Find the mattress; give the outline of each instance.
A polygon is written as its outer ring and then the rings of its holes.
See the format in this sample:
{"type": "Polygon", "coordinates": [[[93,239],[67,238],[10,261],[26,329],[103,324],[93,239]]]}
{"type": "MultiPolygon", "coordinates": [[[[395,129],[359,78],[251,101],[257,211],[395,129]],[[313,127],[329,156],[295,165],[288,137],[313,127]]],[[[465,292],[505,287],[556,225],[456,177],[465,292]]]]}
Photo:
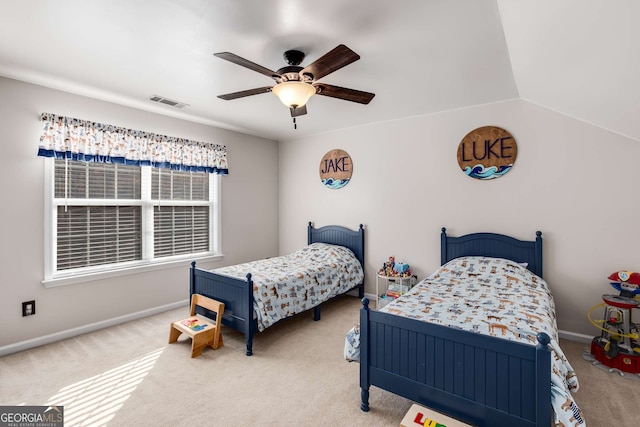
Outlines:
{"type": "Polygon", "coordinates": [[[361,264],[351,250],[345,247],[323,243],[313,243],[290,254],[216,269],[212,272],[245,280],[247,273],[251,273],[253,282],[254,310],[260,332],[280,320],[312,308],[329,299],[353,288],[362,282],[364,274],[361,264]]]}

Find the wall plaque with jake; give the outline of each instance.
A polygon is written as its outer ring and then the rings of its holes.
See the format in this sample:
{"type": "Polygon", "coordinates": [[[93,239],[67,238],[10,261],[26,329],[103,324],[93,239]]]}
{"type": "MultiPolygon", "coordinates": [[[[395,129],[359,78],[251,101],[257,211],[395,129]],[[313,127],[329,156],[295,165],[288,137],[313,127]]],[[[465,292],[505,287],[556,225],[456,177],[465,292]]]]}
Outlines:
{"type": "Polygon", "coordinates": [[[350,155],[341,149],[333,149],[325,154],[320,163],[319,168],[320,177],[323,184],[327,187],[333,189],[338,189],[347,185],[351,178],[353,170],[353,164],[350,155]]]}

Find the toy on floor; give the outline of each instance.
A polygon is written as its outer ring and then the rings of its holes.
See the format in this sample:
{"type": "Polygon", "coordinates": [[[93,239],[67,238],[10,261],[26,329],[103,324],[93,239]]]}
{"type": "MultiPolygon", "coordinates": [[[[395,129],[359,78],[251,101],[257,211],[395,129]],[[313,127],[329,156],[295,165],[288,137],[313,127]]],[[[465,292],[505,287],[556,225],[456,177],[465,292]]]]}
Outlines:
{"type": "MultiPolygon", "coordinates": [[[[640,359],[639,324],[633,323],[632,318],[632,310],[640,307],[640,300],[638,296],[640,292],[640,273],[624,271],[619,271],[611,274],[608,278],[612,287],[620,292],[618,295],[604,294],[602,298],[604,302],[593,307],[589,312],[588,317],[592,324],[602,331],[600,336],[594,337],[591,343],[591,355],[595,362],[610,367],[609,371],[616,371],[623,375],[627,373],[640,374],[640,359]],[[604,306],[604,319],[596,320],[592,319],[591,315],[593,311],[604,306]]],[[[586,360],[591,359],[584,354],[586,360]]]]}

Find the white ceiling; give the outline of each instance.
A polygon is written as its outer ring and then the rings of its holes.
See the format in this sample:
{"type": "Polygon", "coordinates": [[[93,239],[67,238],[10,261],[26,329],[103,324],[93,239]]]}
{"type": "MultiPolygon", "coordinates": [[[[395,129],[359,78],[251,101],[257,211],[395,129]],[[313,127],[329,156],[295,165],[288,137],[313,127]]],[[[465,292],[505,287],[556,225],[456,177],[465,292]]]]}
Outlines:
{"type": "Polygon", "coordinates": [[[0,75],[163,114],[280,140],[354,126],[520,98],[640,141],[640,2],[633,0],[182,0],[0,0],[0,75]],[[376,93],[369,106],[316,95],[307,104],[309,114],[298,118],[298,130],[294,130],[288,109],[270,92],[226,102],[216,95],[274,84],[270,78],[213,56],[215,52],[229,51],[274,71],[285,65],[281,53],[292,48],[306,52],[303,67],[341,43],[360,54],[361,59],[323,78],[321,82],[376,93]],[[188,104],[183,110],[152,102],[147,99],[154,94],[188,104]]]}

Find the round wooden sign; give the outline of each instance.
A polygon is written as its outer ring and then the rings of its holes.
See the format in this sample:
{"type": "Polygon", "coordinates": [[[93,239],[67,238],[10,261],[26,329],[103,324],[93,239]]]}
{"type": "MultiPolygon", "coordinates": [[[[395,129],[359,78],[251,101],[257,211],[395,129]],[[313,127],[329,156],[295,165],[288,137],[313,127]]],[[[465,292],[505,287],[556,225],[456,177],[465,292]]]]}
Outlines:
{"type": "Polygon", "coordinates": [[[344,187],[349,183],[352,175],[353,165],[350,156],[344,151],[337,148],[326,153],[322,159],[319,166],[319,172],[322,183],[328,188],[337,189],[344,187]]]}
{"type": "Polygon", "coordinates": [[[510,171],[514,164],[517,156],[517,145],[515,140],[509,132],[499,127],[491,126],[484,126],[476,129],[470,132],[463,138],[458,147],[457,157],[459,165],[463,172],[473,178],[486,180],[500,177],[510,171]]]}

